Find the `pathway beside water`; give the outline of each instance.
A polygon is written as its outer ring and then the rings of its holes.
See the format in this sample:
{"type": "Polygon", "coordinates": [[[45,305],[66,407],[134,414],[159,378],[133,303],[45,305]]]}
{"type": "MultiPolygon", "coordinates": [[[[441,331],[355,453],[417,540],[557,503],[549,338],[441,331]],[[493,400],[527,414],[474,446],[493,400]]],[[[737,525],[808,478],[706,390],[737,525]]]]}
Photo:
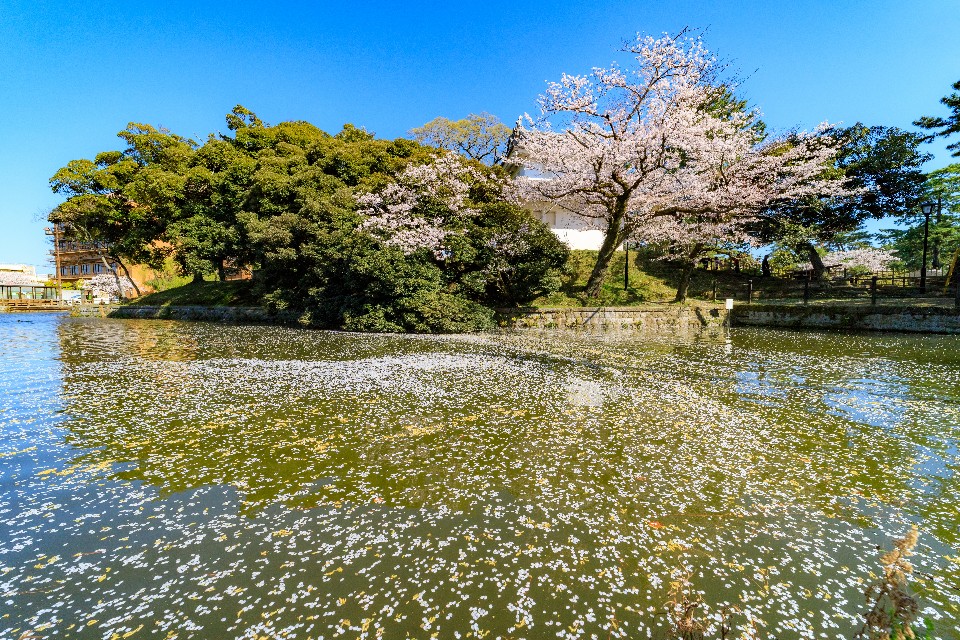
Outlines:
{"type": "Polygon", "coordinates": [[[939,638],[960,638],[960,337],[800,333],[744,329],[725,334],[666,338],[559,333],[436,337],[341,334],[276,327],[8,314],[0,323],[0,637],[353,638],[609,638],[665,637],[669,625],[664,610],[671,582],[687,575],[713,620],[728,607],[737,636],[754,624],[782,638],[850,638],[859,627],[865,586],[878,571],[880,550],[915,523],[921,527],[914,582],[925,615],[935,621],[939,638]]]}

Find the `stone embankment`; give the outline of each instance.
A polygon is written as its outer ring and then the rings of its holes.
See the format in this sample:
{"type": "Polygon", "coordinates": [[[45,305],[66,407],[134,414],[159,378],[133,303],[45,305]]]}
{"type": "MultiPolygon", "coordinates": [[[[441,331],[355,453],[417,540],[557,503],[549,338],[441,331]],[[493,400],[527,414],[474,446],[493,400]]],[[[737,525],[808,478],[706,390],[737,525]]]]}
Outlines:
{"type": "MultiPolygon", "coordinates": [[[[629,331],[656,333],[684,333],[709,329],[719,329],[728,323],[728,311],[715,305],[664,305],[645,307],[555,308],[531,309],[501,309],[497,311],[498,324],[503,330],[534,330],[629,331]]],[[[257,307],[157,306],[133,305],[83,305],[72,308],[72,315],[82,317],[100,317],[138,319],[166,319],[231,323],[279,324],[298,325],[296,313],[273,313],[257,307]]]]}
{"type": "Polygon", "coordinates": [[[737,327],[746,326],[816,329],[837,329],[867,331],[886,331],[943,334],[960,334],[960,310],[947,306],[918,306],[837,304],[833,305],[821,304],[802,305],[796,304],[737,304],[732,313],[732,324],[737,327]]]}
{"type": "Polygon", "coordinates": [[[260,307],[196,306],[158,306],[136,305],[80,305],[72,310],[71,315],[82,317],[100,317],[138,319],[166,319],[192,321],[206,321],[226,323],[275,324],[297,324],[297,313],[276,313],[260,307]]]}
{"type": "Polygon", "coordinates": [[[524,309],[498,309],[499,324],[502,328],[524,330],[552,330],[556,329],[588,331],[628,331],[644,333],[683,333],[721,328],[728,325],[728,310],[716,305],[660,305],[645,307],[554,308],[524,309]]]}
{"type": "MultiPolygon", "coordinates": [[[[738,303],[731,312],[718,305],[703,304],[632,307],[501,309],[497,311],[498,325],[505,330],[560,330],[630,332],[657,334],[682,334],[731,326],[738,327],[748,326],[799,329],[828,329],[946,334],[960,334],[960,311],[951,307],[837,304],[750,304],[738,303]]],[[[81,305],[70,310],[73,316],[201,321],[233,323],[298,325],[296,313],[276,313],[257,307],[159,306],[116,305],[81,305]]]]}

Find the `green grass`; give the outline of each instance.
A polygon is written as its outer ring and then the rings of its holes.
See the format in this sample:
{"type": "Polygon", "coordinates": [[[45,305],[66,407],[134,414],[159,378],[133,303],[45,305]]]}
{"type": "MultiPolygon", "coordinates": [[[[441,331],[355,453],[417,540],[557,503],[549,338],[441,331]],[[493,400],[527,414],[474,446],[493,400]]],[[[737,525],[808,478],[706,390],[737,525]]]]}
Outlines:
{"type": "Polygon", "coordinates": [[[254,294],[252,282],[248,280],[236,280],[223,282],[213,281],[193,282],[143,296],[130,303],[137,305],[166,306],[259,306],[259,298],[254,294]]]}
{"type": "MultiPolygon", "coordinates": [[[[624,252],[617,252],[612,261],[609,275],[598,299],[587,298],[583,291],[596,260],[597,251],[573,250],[570,255],[561,289],[556,293],[536,299],[528,307],[639,306],[673,302],[681,273],[677,264],[649,257],[641,253],[630,251],[629,286],[624,290],[624,252]]],[[[167,306],[260,306],[259,298],[254,293],[251,281],[205,281],[197,284],[192,281],[138,298],[133,304],[167,306]]],[[[761,278],[756,274],[739,274],[729,271],[708,271],[697,268],[692,275],[688,295],[689,300],[712,300],[714,283],[716,283],[718,300],[731,296],[741,301],[745,298],[748,281],[752,279],[755,291],[765,292],[775,297],[802,296],[802,283],[780,278],[761,278]]]]}
{"type": "Polygon", "coordinates": [[[151,280],[149,280],[145,283],[156,292],[160,292],[181,287],[192,282],[193,280],[192,276],[184,276],[176,274],[170,274],[164,273],[151,280]]]}
{"type": "MultiPolygon", "coordinates": [[[[682,272],[676,263],[660,260],[635,251],[630,251],[629,286],[624,289],[624,272],[625,254],[621,251],[614,255],[607,280],[603,286],[599,298],[589,299],[584,292],[587,282],[596,260],[597,252],[589,250],[575,250],[571,252],[561,291],[537,299],[529,306],[544,307],[612,306],[640,306],[652,303],[673,303],[682,272]]],[[[755,286],[760,286],[761,280],[758,275],[725,271],[708,271],[697,268],[692,274],[688,294],[690,300],[712,300],[714,281],[717,287],[718,299],[726,297],[742,297],[746,295],[748,281],[752,279],[755,286]]],[[[764,286],[777,286],[790,284],[773,278],[763,279],[764,286]]]]}
{"type": "Polygon", "coordinates": [[[663,278],[651,275],[642,269],[642,265],[635,260],[637,254],[631,253],[629,276],[629,287],[624,290],[624,253],[619,251],[612,260],[609,275],[601,291],[601,295],[596,299],[587,298],[584,292],[588,278],[596,261],[597,251],[573,250],[570,255],[561,289],[553,294],[541,297],[533,301],[530,306],[541,307],[618,306],[632,306],[672,300],[675,292],[663,278]]]}

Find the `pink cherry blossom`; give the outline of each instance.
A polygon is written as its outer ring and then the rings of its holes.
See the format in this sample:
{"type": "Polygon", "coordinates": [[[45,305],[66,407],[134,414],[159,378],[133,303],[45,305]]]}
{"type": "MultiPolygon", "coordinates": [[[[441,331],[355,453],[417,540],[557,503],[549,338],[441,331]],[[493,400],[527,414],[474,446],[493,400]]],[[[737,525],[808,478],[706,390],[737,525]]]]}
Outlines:
{"type": "MultiPolygon", "coordinates": [[[[877,272],[889,270],[891,264],[898,259],[891,250],[868,247],[864,248],[833,252],[826,254],[821,258],[825,267],[840,267],[848,269],[856,267],[860,267],[872,272],[877,272]]],[[[805,263],[800,269],[807,270],[813,269],[811,263],[805,263]]]]}
{"type": "Polygon", "coordinates": [[[606,234],[591,284],[602,262],[627,238],[666,244],[692,259],[710,244],[751,242],[748,226],[775,204],[807,197],[826,197],[850,194],[843,181],[822,179],[839,143],[829,135],[827,124],[810,133],[794,133],[762,139],[752,126],[759,114],[754,110],[723,109],[730,88],[719,81],[721,67],[699,40],[682,35],[675,37],[639,37],[623,48],[637,60],[630,69],[596,68],[587,76],[563,75],[559,82],[551,83],[540,100],[542,115],[536,122],[527,115],[527,126],[519,125],[514,135],[512,160],[527,170],[516,181],[512,197],[523,203],[550,201],[584,218],[606,234]]]}
{"type": "Polygon", "coordinates": [[[83,283],[83,289],[91,292],[94,297],[121,298],[125,297],[134,291],[134,286],[130,279],[126,277],[118,277],[113,274],[98,274],[83,283]]]}
{"type": "Polygon", "coordinates": [[[444,239],[455,231],[449,228],[449,221],[443,213],[424,213],[422,205],[430,202],[441,205],[451,215],[472,215],[477,212],[469,206],[468,198],[471,183],[481,178],[480,172],[455,154],[447,152],[440,155],[433,163],[409,166],[398,176],[396,181],[378,192],[362,194],[356,197],[360,213],[366,217],[360,228],[389,246],[397,246],[408,255],[420,249],[427,249],[441,257],[444,239]]]}

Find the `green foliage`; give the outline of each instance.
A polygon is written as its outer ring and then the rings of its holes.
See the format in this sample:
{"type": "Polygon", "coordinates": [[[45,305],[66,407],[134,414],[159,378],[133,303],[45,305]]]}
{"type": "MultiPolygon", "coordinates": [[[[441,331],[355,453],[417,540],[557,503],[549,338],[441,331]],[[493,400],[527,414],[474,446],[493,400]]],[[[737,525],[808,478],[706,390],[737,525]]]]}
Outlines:
{"type": "Polygon", "coordinates": [[[478,330],[493,327],[491,307],[524,303],[556,286],[567,250],[546,227],[523,210],[503,202],[496,187],[481,181],[472,192],[478,214],[453,217],[443,258],[423,249],[407,254],[359,231],[363,218],[356,212],[355,193],[375,190],[389,183],[407,166],[431,161],[437,152],[410,141],[383,141],[350,126],[336,136],[319,140],[299,157],[292,150],[285,161],[273,161],[256,173],[247,206],[251,212],[242,217],[250,241],[257,249],[268,304],[278,309],[302,309],[305,324],[362,331],[444,332],[478,330]]]}
{"type": "Polygon", "coordinates": [[[67,196],[67,200],[52,211],[49,217],[50,221],[64,224],[68,237],[85,242],[99,241],[105,243],[109,255],[114,259],[157,266],[163,262],[165,254],[161,244],[167,225],[180,217],[180,205],[187,182],[186,175],[196,147],[193,141],[143,124],[131,123],[117,135],[127,143],[126,150],[99,153],[94,160],[74,160],[56,172],[49,182],[53,191],[67,196]]]}
{"type": "MultiPolygon", "coordinates": [[[[924,228],[922,222],[905,229],[885,229],[878,236],[883,247],[895,251],[901,267],[908,270],[917,270],[921,267],[924,228]]],[[[941,264],[945,269],[949,264],[950,259],[960,247],[960,218],[953,216],[944,215],[940,224],[931,223],[928,240],[928,267],[932,261],[935,246],[939,252],[941,264]]]]}
{"type": "Polygon", "coordinates": [[[924,139],[922,135],[903,131],[895,127],[868,126],[858,123],[835,132],[844,142],[832,167],[825,167],[825,171],[849,182],[851,186],[863,190],[851,197],[836,199],[809,199],[802,202],[782,203],[770,211],[759,234],[765,240],[806,249],[809,243],[832,243],[837,236],[857,230],[865,220],[907,215],[923,197],[925,177],[920,168],[930,156],[918,150],[924,139]]]}
{"type": "MultiPolygon", "coordinates": [[[[932,203],[935,207],[929,222],[928,251],[928,261],[938,260],[944,267],[948,266],[952,257],[960,247],[960,163],[955,163],[929,173],[920,200],[932,203]]],[[[900,217],[900,222],[908,227],[901,229],[885,229],[878,236],[883,246],[896,251],[902,267],[912,270],[921,268],[925,218],[918,205],[900,217]]]]}
{"type": "MultiPolygon", "coordinates": [[[[940,102],[952,111],[946,118],[940,117],[922,117],[913,123],[920,127],[934,131],[931,137],[947,137],[960,132],[960,80],[951,85],[955,92],[941,98],[940,102]]],[[[947,148],[953,151],[952,155],[960,158],[960,140],[947,145],[947,148]]]]}
{"type": "Polygon", "coordinates": [[[806,262],[806,256],[801,256],[792,245],[775,245],[773,250],[770,254],[769,263],[774,274],[788,274],[793,272],[800,268],[800,265],[806,262]]]}
{"type": "Polygon", "coordinates": [[[145,284],[156,292],[165,291],[183,286],[193,281],[192,277],[183,275],[172,257],[168,257],[165,261],[162,268],[154,270],[154,277],[146,281],[145,284]]]}
{"type": "MultiPolygon", "coordinates": [[[[524,210],[504,201],[499,169],[472,162],[469,206],[459,213],[426,194],[414,214],[445,221],[443,251],[404,251],[367,233],[357,202],[359,194],[382,191],[410,166],[431,164],[444,152],[407,139],[381,140],[365,130],[348,124],[334,137],[303,121],[267,125],[251,111],[239,105],[226,117],[230,135],[211,136],[202,144],[134,122],[119,134],[127,149],[70,162],[51,179],[51,187],[68,198],[50,217],[68,224],[75,235],[81,228],[89,239],[105,240],[126,259],[160,267],[173,261],[183,278],[197,279],[196,284],[158,292],[143,301],[152,304],[208,304],[226,299],[201,278],[216,271],[222,279],[227,265],[257,266],[257,285],[229,285],[224,292],[238,286],[272,308],[298,311],[305,325],[365,331],[460,332],[493,328],[493,307],[522,304],[558,288],[567,250],[549,229],[524,210]]],[[[177,278],[166,277],[156,288],[165,288],[177,278]]]]}
{"type": "Polygon", "coordinates": [[[410,130],[410,134],[419,142],[461,154],[468,158],[494,164],[500,163],[504,156],[511,130],[496,117],[488,113],[470,114],[467,118],[453,121],[443,117],[438,117],[422,126],[410,130]]]}

